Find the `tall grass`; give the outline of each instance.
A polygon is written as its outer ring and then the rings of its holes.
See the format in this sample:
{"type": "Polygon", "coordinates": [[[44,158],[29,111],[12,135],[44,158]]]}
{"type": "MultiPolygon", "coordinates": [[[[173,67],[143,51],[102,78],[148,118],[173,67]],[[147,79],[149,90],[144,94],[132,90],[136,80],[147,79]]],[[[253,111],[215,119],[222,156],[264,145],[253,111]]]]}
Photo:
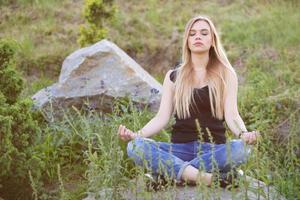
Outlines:
{"type": "MultiPolygon", "coordinates": [[[[64,137],[67,137],[68,142],[61,147],[66,152],[66,144],[69,146],[68,153],[74,160],[75,154],[80,155],[78,160],[83,159],[86,167],[87,195],[93,196],[97,199],[104,199],[140,198],[147,199],[156,198],[173,199],[177,189],[175,186],[170,185],[164,190],[158,193],[150,192],[146,189],[146,181],[143,175],[145,171],[134,166],[132,161],[126,156],[126,143],[122,141],[117,137],[116,132],[119,124],[127,124],[132,130],[136,130],[140,128],[142,124],[149,120],[153,115],[147,111],[138,111],[123,102],[115,107],[114,114],[101,116],[95,113],[90,113],[85,115],[75,110],[75,114],[65,115],[64,120],[56,124],[56,131],[60,129],[64,130],[64,137]],[[76,146],[76,150],[71,147],[76,146]]],[[[295,149],[298,148],[296,130],[292,126],[287,143],[283,145],[272,143],[272,135],[264,131],[262,139],[257,145],[252,148],[252,153],[249,161],[240,167],[246,175],[262,181],[266,184],[269,190],[261,190],[260,187],[253,187],[253,183],[246,179],[239,180],[240,189],[233,189],[229,192],[232,199],[249,198],[262,198],[279,199],[281,194],[289,199],[299,198],[298,190],[299,170],[299,158],[295,154],[295,149]],[[273,190],[274,186],[277,191],[273,190]]],[[[213,198],[222,198],[223,190],[214,185],[210,188],[201,183],[196,189],[195,195],[204,199],[213,198]]],[[[164,139],[159,138],[155,140],[168,141],[169,137],[165,134],[164,139]]],[[[291,116],[291,120],[295,121],[295,116],[291,116]]],[[[72,159],[65,163],[73,163],[72,159]]],[[[188,187],[182,189],[188,191],[188,187]]]]}
{"type": "MultiPolygon", "coordinates": [[[[231,193],[233,199],[247,199],[251,194],[272,199],[272,186],[288,199],[300,199],[300,150],[299,127],[300,71],[299,40],[300,28],[298,24],[299,14],[299,1],[200,1],[196,0],[186,1],[160,1],[156,0],[138,1],[125,1],[117,0],[118,12],[114,21],[108,25],[110,39],[127,52],[158,79],[162,81],[164,72],[175,65],[180,58],[181,37],[186,21],[195,14],[205,14],[211,16],[221,34],[222,40],[230,60],[238,72],[240,84],[238,101],[240,113],[250,131],[256,129],[262,133],[262,140],[254,148],[249,162],[241,167],[245,174],[263,181],[269,186],[270,191],[257,190],[251,193],[254,189],[246,179],[240,181],[240,189],[244,191],[242,198],[235,188],[231,193]]],[[[156,193],[146,191],[143,169],[134,167],[133,162],[126,157],[126,143],[117,138],[117,128],[121,123],[133,130],[137,130],[147,123],[154,114],[146,110],[140,111],[135,110],[128,101],[116,101],[113,114],[105,114],[92,111],[83,111],[73,110],[73,114],[68,113],[59,121],[49,123],[41,135],[36,136],[36,143],[32,157],[41,160],[43,171],[40,175],[29,171],[33,194],[28,194],[29,198],[48,199],[81,199],[92,193],[100,199],[105,198],[121,199],[127,195],[147,199],[155,198],[172,199],[177,189],[171,185],[168,190],[156,193]]],[[[0,37],[12,37],[20,43],[21,48],[17,61],[19,69],[23,70],[30,78],[23,96],[30,96],[43,87],[56,81],[62,61],[68,54],[78,48],[76,41],[82,19],[80,15],[83,1],[5,0],[0,2],[0,37]]],[[[219,198],[222,191],[217,187],[208,188],[200,184],[196,189],[199,198],[219,198]]],[[[169,141],[170,123],[166,129],[156,136],[156,140],[169,141]]]]}

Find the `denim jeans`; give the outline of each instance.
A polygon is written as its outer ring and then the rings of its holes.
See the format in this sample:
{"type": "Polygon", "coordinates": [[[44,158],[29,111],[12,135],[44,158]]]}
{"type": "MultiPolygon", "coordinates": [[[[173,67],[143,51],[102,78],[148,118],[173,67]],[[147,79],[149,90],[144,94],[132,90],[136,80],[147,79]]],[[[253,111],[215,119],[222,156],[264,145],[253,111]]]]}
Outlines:
{"type": "Polygon", "coordinates": [[[213,170],[217,170],[221,172],[227,172],[231,170],[231,168],[236,167],[246,162],[250,153],[250,147],[244,144],[243,140],[232,140],[224,144],[215,144],[196,141],[185,143],[175,143],[157,142],[148,138],[137,137],[137,138],[129,142],[127,146],[127,155],[134,160],[135,164],[144,167],[154,175],[158,175],[159,174],[180,181],[184,169],[189,165],[201,170],[208,172],[212,172],[213,170]]]}

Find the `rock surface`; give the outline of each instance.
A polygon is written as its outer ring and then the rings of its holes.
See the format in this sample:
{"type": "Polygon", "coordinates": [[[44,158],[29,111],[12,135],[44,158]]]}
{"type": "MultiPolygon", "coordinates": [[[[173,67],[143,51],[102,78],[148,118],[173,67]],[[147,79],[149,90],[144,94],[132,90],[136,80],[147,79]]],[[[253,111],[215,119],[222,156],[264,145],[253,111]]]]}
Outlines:
{"type": "MultiPolygon", "coordinates": [[[[245,184],[236,189],[230,190],[225,189],[221,188],[211,188],[204,186],[204,188],[200,188],[195,186],[174,186],[176,187],[171,186],[166,189],[162,191],[154,192],[148,192],[142,189],[140,189],[145,187],[143,182],[139,180],[133,180],[128,186],[133,184],[138,189],[134,190],[123,190],[120,195],[116,199],[124,199],[129,200],[133,199],[142,200],[146,199],[157,200],[167,199],[174,200],[208,200],[213,200],[218,199],[222,200],[241,199],[256,200],[258,199],[263,200],[268,199],[285,200],[285,198],[278,193],[272,186],[268,186],[264,183],[256,179],[246,176],[245,184]]],[[[82,200],[90,200],[111,199],[116,198],[112,196],[114,190],[107,188],[102,190],[97,194],[90,194],[82,200]]]]}
{"type": "Polygon", "coordinates": [[[85,106],[89,108],[102,110],[108,113],[111,109],[113,99],[123,97],[130,97],[131,100],[141,105],[148,105],[150,110],[154,111],[158,109],[161,96],[162,85],[150,75],[130,57],[113,43],[107,40],[101,40],[101,41],[89,47],[83,48],[76,51],[70,55],[64,60],[58,82],[37,92],[32,98],[35,102],[35,106],[45,111],[47,118],[51,119],[63,109],[73,106],[81,108],[85,106]]]}

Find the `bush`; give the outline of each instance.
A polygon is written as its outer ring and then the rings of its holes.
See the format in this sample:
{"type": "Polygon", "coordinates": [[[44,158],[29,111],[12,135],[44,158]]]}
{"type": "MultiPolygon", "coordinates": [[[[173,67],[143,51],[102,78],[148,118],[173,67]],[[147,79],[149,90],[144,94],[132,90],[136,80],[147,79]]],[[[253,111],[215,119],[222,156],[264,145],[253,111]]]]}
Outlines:
{"type": "Polygon", "coordinates": [[[116,7],[114,5],[114,0],[86,0],[83,14],[85,19],[87,23],[87,25],[82,25],[80,28],[80,35],[78,41],[81,46],[84,46],[88,44],[94,43],[106,37],[107,33],[107,29],[105,27],[105,21],[113,19],[114,15],[116,11],[116,7]]]}
{"type": "Polygon", "coordinates": [[[15,69],[15,63],[14,58],[16,47],[17,46],[15,42],[11,40],[6,40],[2,39],[4,40],[0,40],[0,85],[1,91],[5,97],[6,101],[10,104],[14,103],[18,100],[17,99],[23,88],[23,81],[20,75],[15,69]]]}
{"type": "MultiPolygon", "coordinates": [[[[0,58],[1,62],[0,69],[0,138],[0,183],[2,187],[0,189],[0,195],[7,199],[16,199],[16,197],[30,194],[31,189],[28,175],[28,171],[33,167],[42,165],[42,161],[34,157],[34,139],[41,131],[38,125],[39,114],[31,112],[32,102],[30,99],[18,100],[20,94],[23,88],[23,81],[18,72],[14,68],[14,54],[15,52],[14,45],[11,41],[5,40],[0,40],[0,58]]],[[[38,166],[34,171],[34,175],[37,176],[40,172],[38,166]]]]}

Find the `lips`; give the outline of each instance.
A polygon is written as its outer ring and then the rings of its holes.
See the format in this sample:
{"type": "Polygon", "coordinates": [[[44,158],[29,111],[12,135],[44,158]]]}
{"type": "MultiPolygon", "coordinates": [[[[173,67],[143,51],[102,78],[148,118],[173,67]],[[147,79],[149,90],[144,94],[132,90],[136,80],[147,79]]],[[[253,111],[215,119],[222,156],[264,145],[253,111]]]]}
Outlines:
{"type": "Polygon", "coordinates": [[[201,45],[203,45],[203,43],[199,42],[197,42],[193,44],[196,46],[201,45]]]}

